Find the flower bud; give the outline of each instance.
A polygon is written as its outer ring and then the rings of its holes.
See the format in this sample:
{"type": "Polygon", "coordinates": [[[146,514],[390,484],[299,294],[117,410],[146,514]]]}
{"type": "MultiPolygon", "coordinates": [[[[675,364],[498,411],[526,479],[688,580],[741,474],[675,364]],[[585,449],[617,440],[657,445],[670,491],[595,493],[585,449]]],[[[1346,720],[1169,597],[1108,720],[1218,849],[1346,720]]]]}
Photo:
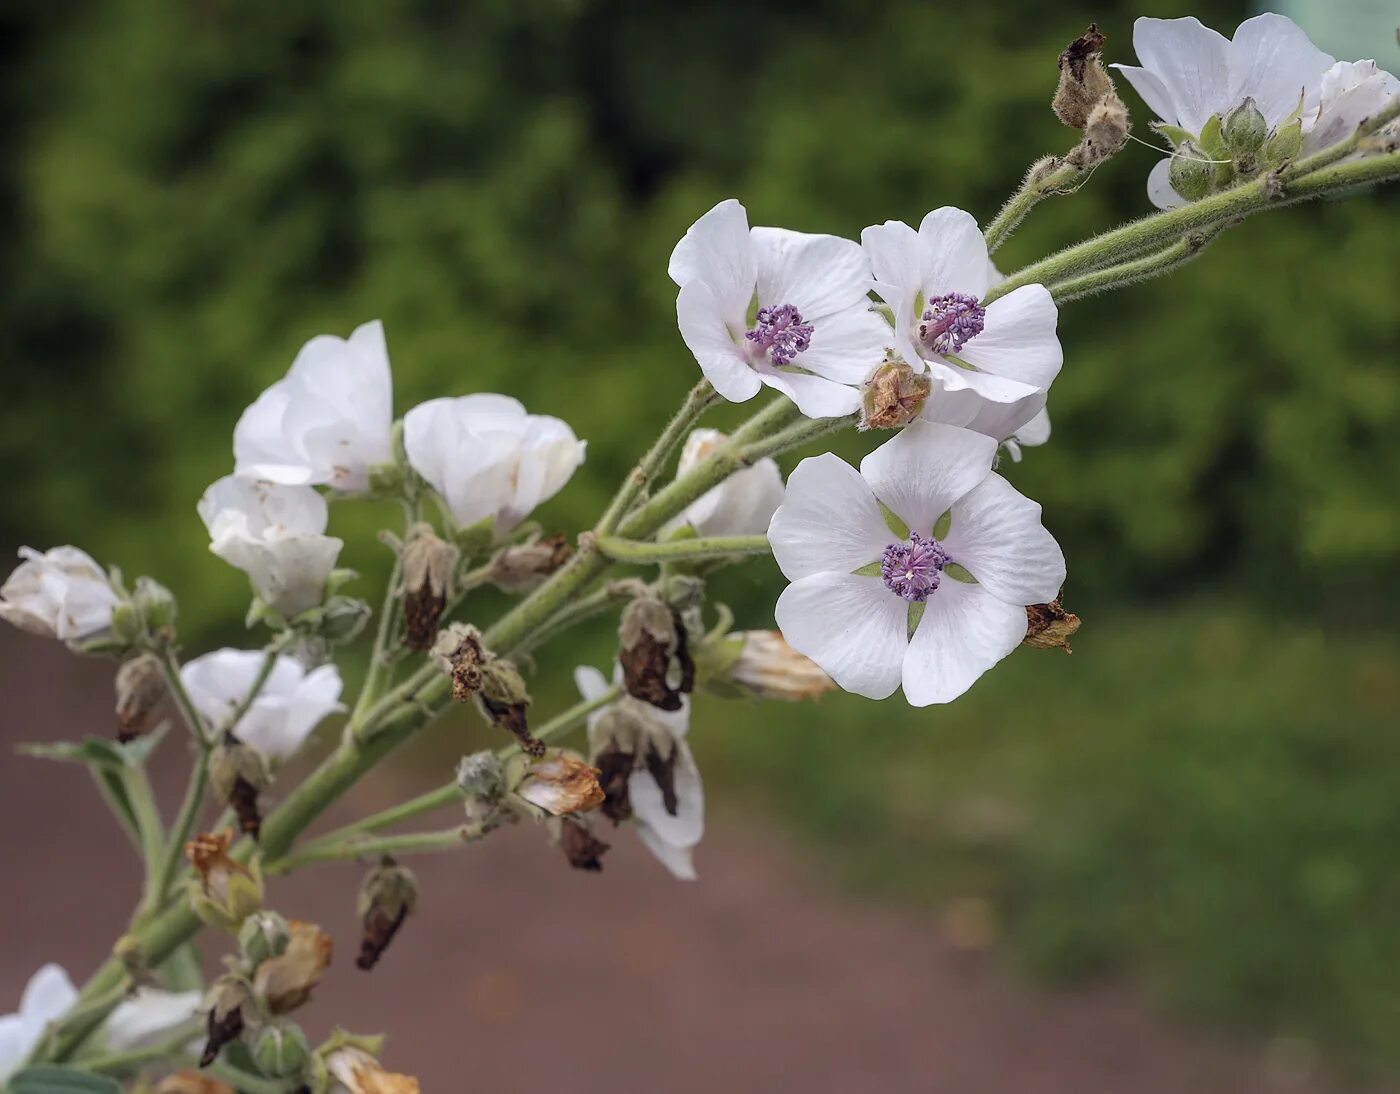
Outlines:
{"type": "Polygon", "coordinates": [[[1199,200],[1209,195],[1212,191],[1216,177],[1215,165],[1209,162],[1194,141],[1184,140],[1171,160],[1168,177],[1169,184],[1176,193],[1188,202],[1199,200]]]}
{"type": "Polygon", "coordinates": [[[725,684],[741,695],[754,698],[799,701],[817,697],[836,688],[834,681],[812,660],[794,650],[777,631],[749,631],[725,637],[721,642],[733,653],[724,673],[717,681],[721,693],[725,693],[725,684]]]}
{"type": "Polygon", "coordinates": [[[624,685],[629,695],[671,712],[681,708],[683,694],[694,689],[694,665],[688,651],[686,631],[677,613],[665,603],[650,596],[631,601],[623,611],[619,631],[619,662],[622,666],[624,685]]]}
{"type": "Polygon", "coordinates": [[[1222,136],[1226,149],[1237,164],[1246,162],[1253,163],[1255,155],[1263,145],[1268,133],[1268,126],[1265,118],[1252,97],[1246,97],[1241,103],[1223,117],[1222,136]]]}
{"type": "Polygon", "coordinates": [[[283,916],[271,910],[263,910],[250,915],[243,923],[238,932],[240,952],[248,968],[255,968],[263,962],[280,955],[286,950],[291,937],[289,925],[283,916]]]}
{"type": "Polygon", "coordinates": [[[185,844],[185,853],[199,876],[191,891],[192,908],[203,922],[232,934],[236,933],[247,918],[261,909],[263,900],[263,882],[256,860],[250,869],[227,855],[232,839],[232,829],[219,833],[202,834],[185,844]]]}
{"type": "Polygon", "coordinates": [[[1114,85],[1101,63],[1100,52],[1106,38],[1092,22],[1085,34],[1071,42],[1059,56],[1059,83],[1051,106],[1061,122],[1067,126],[1081,130],[1086,127],[1090,111],[1107,95],[1114,94],[1114,85]]]}
{"type": "Polygon", "coordinates": [[[331,644],[345,644],[354,640],[364,629],[372,613],[370,606],[364,600],[337,594],[328,599],[321,611],[318,633],[331,644]]]}
{"type": "Polygon", "coordinates": [[[154,654],[147,652],[121,663],[115,678],[116,705],[115,709],[118,725],[117,739],[120,743],[133,740],[147,731],[150,715],[163,696],[165,687],[161,664],[154,654]]]}
{"type": "Polygon", "coordinates": [[[253,988],[256,995],[272,1014],[282,1014],[298,1008],[306,1002],[331,961],[332,953],[332,938],[315,924],[293,920],[289,924],[289,940],[283,952],[259,964],[253,974],[253,988]]]}
{"type": "Polygon", "coordinates": [[[1131,127],[1127,108],[1115,92],[1111,91],[1091,109],[1084,127],[1084,135],[1079,145],[1066,156],[1066,162],[1082,170],[1093,167],[1117,153],[1126,143],[1131,127]]]}
{"type": "Polygon", "coordinates": [[[255,1064],[262,1075],[274,1078],[294,1077],[301,1074],[310,1058],[310,1048],[305,1035],[298,1026],[290,1023],[278,1022],[269,1024],[259,1031],[253,1042],[252,1053],[255,1064]]]}
{"type": "Polygon", "coordinates": [[[599,783],[599,771],[571,752],[561,750],[525,766],[514,789],[517,797],[547,815],[556,816],[585,812],[600,805],[604,799],[604,793],[599,783]]]}
{"type": "Polygon", "coordinates": [[[1080,617],[1063,609],[1060,598],[1047,604],[1031,605],[1027,607],[1028,625],[1023,644],[1035,648],[1047,649],[1058,648],[1070,653],[1069,639],[1077,632],[1081,625],[1080,617]]]}
{"type": "Polygon", "coordinates": [[[1298,156],[1302,147],[1302,125],[1299,119],[1279,127],[1271,137],[1263,144],[1261,152],[1264,162],[1271,168],[1276,169],[1290,162],[1298,156]]]}
{"type": "Polygon", "coordinates": [[[265,758],[257,750],[245,744],[230,731],[226,731],[208,757],[210,782],[215,795],[235,812],[243,832],[257,839],[260,831],[261,817],[257,796],[272,782],[265,758]]]}
{"type": "Polygon", "coordinates": [[[158,638],[173,638],[177,613],[177,603],[172,593],[165,587],[150,577],[143,576],[136,579],[131,601],[149,634],[158,638]]]}
{"type": "Polygon", "coordinates": [[[411,871],[398,865],[392,857],[386,856],[365,877],[358,896],[357,911],[362,923],[361,944],[356,966],[364,971],[373,968],[397,933],[405,918],[415,910],[418,891],[415,877],[411,871]]]}
{"type": "Polygon", "coordinates": [[[437,536],[429,525],[420,522],[410,529],[402,553],[403,579],[404,644],[410,649],[424,651],[432,648],[440,620],[451,592],[452,581],[460,556],[458,549],[437,536]]]}
{"type": "Polygon", "coordinates": [[[585,871],[598,872],[602,870],[601,857],[611,846],[595,837],[587,821],[570,816],[560,818],[558,842],[571,866],[585,871]]]}
{"type": "Polygon", "coordinates": [[[931,382],[926,374],[917,373],[899,357],[886,358],[866,382],[863,389],[863,403],[859,429],[894,429],[906,425],[917,417],[931,389],[931,382]]]}
{"type": "Polygon", "coordinates": [[[224,1046],[241,1038],[247,1025],[257,1022],[257,1012],[252,990],[246,979],[230,972],[216,979],[206,993],[202,1008],[206,1013],[206,1043],[199,1061],[199,1067],[206,1067],[215,1060],[224,1046]]]}
{"type": "Polygon", "coordinates": [[[537,586],[548,576],[556,571],[572,557],[573,551],[564,535],[555,535],[505,549],[496,556],[491,565],[489,580],[502,590],[515,593],[527,591],[537,586]]]}

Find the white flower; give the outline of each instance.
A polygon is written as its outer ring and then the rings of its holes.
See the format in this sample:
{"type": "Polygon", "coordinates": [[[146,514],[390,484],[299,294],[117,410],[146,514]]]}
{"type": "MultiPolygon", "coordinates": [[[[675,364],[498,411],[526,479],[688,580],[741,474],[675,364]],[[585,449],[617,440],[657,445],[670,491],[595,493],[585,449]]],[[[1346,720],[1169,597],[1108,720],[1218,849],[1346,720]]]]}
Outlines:
{"type": "Polygon", "coordinates": [[[1048,392],[1036,391],[1012,402],[1000,403],[987,399],[970,389],[951,390],[935,384],[919,415],[924,420],[966,428],[993,438],[1005,448],[1015,462],[1020,462],[1022,448],[1039,446],[1047,442],[1050,435],[1050,420],[1045,406],[1048,392]]]}
{"type": "Polygon", "coordinates": [[[886,698],[902,684],[907,701],[916,706],[952,701],[1020,643],[1027,630],[1026,606],[1054,600],[1065,578],[1065,563],[1059,547],[1040,522],[1040,508],[990,469],[997,443],[984,435],[945,425],[917,421],[863,459],[859,472],[831,453],[803,460],[790,476],[785,499],[768,530],[776,561],[792,583],[781,595],[774,613],[784,636],[794,648],[812,658],[844,689],[872,698],[886,698]],[[890,530],[881,503],[911,530],[907,538],[890,530]]]}
{"type": "Polygon", "coordinates": [[[106,1044],[114,1051],[129,1051],[158,1045],[198,1016],[203,995],[201,991],[171,992],[145,987],[140,987],[111,1012],[103,1028],[106,1044]]]}
{"type": "Polygon", "coordinates": [[[946,206],[928,213],[917,231],[900,221],[866,228],[861,237],[876,279],[876,291],[894,312],[894,347],[915,370],[927,370],[936,388],[929,400],[937,407],[941,395],[967,391],[993,403],[1031,405],[1051,385],[1064,360],[1056,332],[1058,312],[1048,290],[1038,284],[1020,287],[984,307],[981,302],[992,280],[993,271],[982,234],[971,214],[946,206]]]}
{"type": "MultiPolygon", "coordinates": [[[[683,695],[680,710],[668,712],[624,695],[588,716],[589,739],[598,763],[598,754],[608,743],[600,738],[608,714],[619,707],[633,725],[643,727],[647,740],[629,742],[636,765],[627,778],[627,798],[641,843],[678,879],[693,880],[697,877],[691,857],[704,832],[704,792],[700,774],[686,740],[690,716],[689,698],[683,695]],[[646,750],[654,748],[656,757],[669,766],[669,789],[673,796],[668,808],[667,792],[648,768],[646,750]]],[[[575,669],[575,682],[584,700],[597,699],[609,689],[606,679],[596,668],[586,666],[575,669]]],[[[603,804],[603,811],[608,814],[610,802],[603,804]]]]}
{"type": "Polygon", "coordinates": [[[376,320],[357,327],[348,340],[326,334],[314,337],[303,346],[284,379],[273,384],[244,412],[235,429],[233,446],[238,474],[289,484],[328,484],[341,491],[362,491],[368,487],[369,468],[392,460],[392,379],[382,323],[376,320]]]}
{"type": "MultiPolygon", "coordinates": [[[[1151,109],[1164,122],[1198,137],[1212,115],[1225,115],[1251,97],[1271,132],[1301,107],[1303,117],[1316,113],[1323,76],[1335,60],[1317,47],[1291,19],[1269,12],[1242,22],[1231,41],[1192,17],[1169,19],[1139,17],[1134,24],[1133,45],[1142,67],[1115,64],[1151,109]]],[[[1168,183],[1170,157],[1159,162],[1148,177],[1148,195],[1160,209],[1185,204],[1168,183]]]]}
{"type": "Polygon", "coordinates": [[[717,205],[694,223],[673,251],[668,274],[678,284],[677,315],[682,337],[716,391],[729,401],[744,402],[757,394],[765,383],[791,397],[803,414],[814,419],[854,413],[861,404],[857,386],[879,365],[890,335],[887,325],[870,309],[868,264],[858,245],[850,240],[765,227],[749,228],[746,210],[732,198],[717,205]]]}
{"type": "Polygon", "coordinates": [[[211,537],[211,552],[247,573],[260,598],[283,616],[292,617],[321,603],[326,582],[343,544],[339,538],[324,535],[329,516],[325,499],[314,488],[227,476],[210,485],[196,508],[211,537]]]}
{"type": "MultiPolygon", "coordinates": [[[[702,537],[762,534],[765,530],[773,513],[783,498],[784,488],[781,473],[776,462],[770,458],[763,459],[735,473],[691,504],[669,527],[673,528],[688,524],[702,537]]],[[[723,432],[711,429],[695,429],[688,437],[679,459],[677,475],[685,474],[715,451],[728,437],[723,432]]]]}
{"type": "Polygon", "coordinates": [[[25,631],[66,641],[91,635],[109,628],[113,608],[118,599],[105,573],[89,555],[73,546],[59,546],[43,554],[29,547],[20,547],[19,556],[24,560],[0,588],[0,618],[25,631]]]}
{"type": "Polygon", "coordinates": [[[586,446],[560,418],[529,414],[516,399],[494,394],[481,394],[431,400],[411,409],[404,418],[404,444],[410,465],[443,497],[456,521],[464,527],[494,516],[498,531],[508,531],[526,518],[535,507],[558,493],[584,459],[586,446]]]}
{"type": "Polygon", "coordinates": [[[309,672],[291,656],[278,656],[270,675],[246,713],[231,727],[224,724],[242,702],[263,666],[264,652],[224,648],[194,659],[181,666],[181,679],[193,703],[210,726],[231,729],[239,739],[275,763],[295,753],[323,718],[345,708],[338,702],[343,684],[335,666],[328,663],[309,672]]]}
{"type": "MultiPolygon", "coordinates": [[[[1304,117],[1303,155],[1319,151],[1350,137],[1364,120],[1374,117],[1393,103],[1400,94],[1400,79],[1377,66],[1374,60],[1362,60],[1351,62],[1336,62],[1322,77],[1317,111],[1304,117]]],[[[1392,122],[1381,131],[1389,135],[1400,131],[1400,122],[1392,122]]]]}

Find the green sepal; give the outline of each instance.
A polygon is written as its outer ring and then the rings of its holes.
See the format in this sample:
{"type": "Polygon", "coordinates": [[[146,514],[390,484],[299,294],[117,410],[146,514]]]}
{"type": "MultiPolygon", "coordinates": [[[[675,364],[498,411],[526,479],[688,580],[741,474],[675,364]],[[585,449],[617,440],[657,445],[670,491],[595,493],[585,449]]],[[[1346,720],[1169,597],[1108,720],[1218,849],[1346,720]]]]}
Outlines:
{"type": "Polygon", "coordinates": [[[882,561],[876,560],[852,571],[852,576],[857,576],[874,577],[882,575],[882,561]]]}
{"type": "Polygon", "coordinates": [[[943,575],[965,584],[978,584],[976,578],[964,567],[957,563],[954,562],[947,564],[943,571],[943,575]]]}
{"type": "Polygon", "coordinates": [[[899,540],[905,540],[909,538],[910,530],[906,523],[886,505],[876,499],[887,527],[899,540]]]}
{"type": "Polygon", "coordinates": [[[1155,132],[1164,137],[1172,144],[1173,148],[1179,148],[1184,141],[1195,141],[1197,137],[1181,127],[1158,121],[1151,123],[1150,128],[1155,132]]]}

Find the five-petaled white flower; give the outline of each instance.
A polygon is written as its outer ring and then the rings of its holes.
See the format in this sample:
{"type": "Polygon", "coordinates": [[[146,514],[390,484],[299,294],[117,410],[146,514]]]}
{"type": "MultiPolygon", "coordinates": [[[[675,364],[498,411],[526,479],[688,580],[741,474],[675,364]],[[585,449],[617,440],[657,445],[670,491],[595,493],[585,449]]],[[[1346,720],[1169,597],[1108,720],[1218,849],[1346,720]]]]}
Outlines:
{"type": "Polygon", "coordinates": [[[234,725],[226,724],[248,694],[264,664],[263,651],[225,648],[198,657],[181,666],[181,680],[197,710],[212,728],[230,730],[244,743],[262,753],[270,762],[279,762],[294,754],[327,715],[345,709],[339,701],[342,688],[341,678],[334,664],[322,665],[308,672],[297,659],[283,654],[277,657],[271,672],[257,696],[234,725]]]}
{"type": "MultiPolygon", "coordinates": [[[[0,1085],[9,1079],[38,1043],[48,1026],[65,1015],[78,999],[78,993],[64,969],[51,963],[43,966],[31,977],[24,990],[18,1010],[0,1018],[0,1085]]],[[[202,997],[198,991],[174,993],[142,987],[112,1010],[103,1027],[102,1036],[109,1049],[116,1051],[128,1051],[146,1047],[159,1042],[195,1017],[202,997]]]]}
{"type": "MultiPolygon", "coordinates": [[[[917,231],[900,221],[866,228],[861,237],[876,280],[875,289],[894,314],[894,347],[910,366],[929,373],[933,388],[926,413],[938,416],[940,403],[965,391],[993,403],[1017,406],[982,410],[964,395],[962,408],[969,422],[983,413],[997,421],[978,430],[1024,425],[1043,405],[1043,397],[1061,368],[1063,357],[1056,331],[1058,311],[1047,289],[1039,283],[1020,287],[985,306],[980,302],[995,277],[984,239],[972,215],[947,206],[926,215],[917,231]]],[[[997,440],[1012,434],[1009,428],[997,440]]]]}
{"type": "MultiPolygon", "coordinates": [[[[1251,98],[1271,132],[1301,108],[1301,117],[1316,116],[1323,74],[1335,63],[1332,57],[1316,47],[1301,28],[1284,16],[1268,12],[1244,21],[1230,40],[1192,17],[1169,19],[1140,17],[1134,22],[1133,45],[1141,66],[1116,65],[1151,109],[1164,122],[1198,138],[1213,115],[1222,117],[1251,98]]],[[[1171,208],[1185,203],[1169,184],[1170,157],[1159,162],[1148,177],[1148,195],[1159,208],[1171,208]]]]}
{"type": "MultiPolygon", "coordinates": [[[[784,489],[781,473],[776,462],[770,458],[765,458],[735,473],[696,500],[671,524],[672,528],[688,524],[701,537],[761,534],[765,531],[773,513],[783,499],[784,489]]],[[[685,474],[710,455],[728,438],[725,433],[713,429],[696,429],[688,436],[678,463],[677,476],[685,474]]]]}
{"type": "Polygon", "coordinates": [[[789,478],[786,497],[768,531],[776,561],[792,583],[776,603],[776,620],[788,643],[817,662],[842,688],[872,698],[885,698],[902,684],[906,698],[915,706],[952,701],[1020,643],[1027,630],[1026,606],[1053,600],[1065,579],[1065,561],[1056,541],[1040,524],[1040,508],[990,469],[997,447],[995,440],[965,429],[917,421],[865,457],[858,472],[831,452],[803,460],[789,478]],[[907,535],[890,530],[882,505],[909,528],[907,535]]]}
{"type": "MultiPolygon", "coordinates": [[[[683,696],[680,709],[667,712],[623,694],[615,702],[592,713],[587,721],[594,763],[602,769],[605,789],[610,785],[609,751],[621,748],[618,760],[631,768],[625,779],[627,806],[643,845],[679,880],[696,879],[692,855],[704,832],[704,793],[701,777],[686,739],[690,717],[689,696],[683,696]],[[610,716],[615,710],[622,715],[628,739],[624,741],[607,740],[610,716]]],[[[575,669],[575,682],[584,700],[597,699],[606,693],[609,685],[601,672],[589,665],[575,669]]],[[[615,820],[620,817],[610,796],[601,809],[615,820]]]]}
{"type": "Polygon", "coordinates": [[[586,447],[565,422],[555,417],[529,414],[518,400],[497,394],[480,394],[431,400],[414,408],[404,417],[404,445],[410,465],[438,492],[459,524],[465,526],[493,517],[498,531],[505,532],[517,526],[537,506],[560,491],[584,459],[586,447]]]}
{"type": "Polygon", "coordinates": [[[108,628],[117,598],[106,574],[88,554],[72,546],[60,546],[43,553],[28,547],[19,548],[19,556],[24,560],[0,588],[0,618],[25,631],[66,641],[92,635],[108,628]]]}
{"type": "Polygon", "coordinates": [[[208,488],[196,507],[211,537],[210,551],[246,573],[257,593],[277,613],[290,618],[321,603],[327,580],[344,542],[324,534],[328,520],[327,501],[313,488],[254,480],[234,475],[223,477],[208,488]]]}
{"type": "Polygon", "coordinates": [[[383,326],[377,320],[360,325],[347,340],[331,335],[317,335],[303,346],[285,377],[264,391],[239,419],[234,434],[235,471],[242,475],[288,484],[327,484],[340,491],[359,492],[369,487],[369,468],[392,460],[392,382],[383,326]]]}
{"type": "Polygon", "coordinates": [[[745,207],[731,198],[715,206],[692,225],[674,249],[668,272],[680,288],[676,312],[682,337],[716,391],[729,401],[742,402],[754,397],[765,383],[789,396],[803,414],[814,419],[853,413],[861,404],[857,386],[878,366],[890,337],[887,325],[870,309],[868,264],[857,243],[837,237],[765,227],[749,228],[745,207]]]}

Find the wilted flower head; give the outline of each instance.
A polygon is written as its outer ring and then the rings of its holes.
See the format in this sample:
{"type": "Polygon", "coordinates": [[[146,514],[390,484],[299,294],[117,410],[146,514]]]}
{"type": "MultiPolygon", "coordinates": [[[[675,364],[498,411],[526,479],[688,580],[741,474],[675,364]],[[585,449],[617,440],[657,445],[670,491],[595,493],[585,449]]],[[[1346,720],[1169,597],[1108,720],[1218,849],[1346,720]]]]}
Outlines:
{"type": "Polygon", "coordinates": [[[411,466],[438,492],[459,524],[465,526],[493,517],[498,531],[508,531],[520,523],[538,505],[558,493],[583,461],[586,447],[560,418],[529,414],[516,399],[491,393],[430,400],[410,410],[404,418],[404,445],[411,466]]]}
{"type": "Polygon", "coordinates": [[[872,698],[886,698],[902,684],[907,700],[917,706],[951,701],[1021,642],[1027,631],[1026,605],[1051,601],[1063,583],[1066,568],[1059,547],[1040,523],[1040,508],[990,469],[997,442],[969,430],[917,421],[863,459],[859,472],[831,453],[803,460],[790,476],[785,502],[775,515],[769,533],[776,561],[792,583],[779,599],[775,613],[783,635],[794,648],[812,658],[844,689],[872,698]],[[908,529],[895,531],[886,519],[881,503],[908,529]]]}
{"type": "Polygon", "coordinates": [[[727,636],[725,641],[737,645],[737,651],[727,670],[727,680],[744,693],[758,698],[794,701],[815,698],[835,688],[836,684],[813,660],[793,649],[778,631],[747,631],[727,636]]]}
{"type": "Polygon", "coordinates": [[[229,933],[237,933],[245,919],[262,908],[263,884],[256,858],[251,869],[230,857],[228,851],[232,841],[232,830],[202,834],[187,842],[184,849],[186,857],[195,868],[198,878],[191,892],[192,907],[201,920],[229,933]]]}
{"type": "Polygon", "coordinates": [[[328,1094],[419,1094],[420,1084],[416,1078],[386,1071],[376,1059],[362,1048],[348,1045],[330,1053],[325,1062],[327,1072],[332,1081],[328,1094]]]}
{"type": "Polygon", "coordinates": [[[291,919],[289,926],[290,938],[282,952],[259,963],[253,975],[253,990],[272,1014],[282,1014],[298,1008],[306,1002],[330,963],[333,949],[331,936],[314,924],[291,919]]]}
{"type": "Polygon", "coordinates": [[[570,752],[560,750],[530,762],[515,790],[517,796],[553,817],[585,812],[596,807],[604,801],[604,794],[599,785],[597,769],[584,762],[582,758],[570,752]]]}
{"type": "MultiPolygon", "coordinates": [[[[691,707],[686,697],[676,711],[665,711],[626,695],[588,716],[590,750],[606,795],[601,811],[616,823],[631,817],[635,822],[639,838],[675,877],[689,881],[696,877],[691,854],[704,832],[704,796],[702,780],[686,740],[691,707]]],[[[590,666],[575,669],[575,682],[584,699],[597,699],[609,689],[601,672],[590,666]]]]}
{"type": "Polygon", "coordinates": [[[288,484],[326,484],[342,491],[362,491],[368,487],[370,467],[392,460],[392,379],[382,323],[376,320],[357,327],[348,340],[329,335],[314,336],[299,352],[285,378],[270,386],[244,413],[235,428],[234,447],[237,474],[288,484]]]}
{"type": "Polygon", "coordinates": [[[329,516],[325,499],[313,488],[228,476],[215,482],[202,497],[196,508],[211,537],[210,551],[247,574],[256,592],[275,611],[286,617],[298,615],[322,602],[326,584],[344,542],[338,538],[324,535],[329,516]]]}
{"type": "Polygon", "coordinates": [[[21,547],[18,554],[23,561],[0,588],[0,618],[25,631],[65,641],[89,636],[108,629],[118,599],[106,574],[88,554],[72,546],[60,546],[43,553],[28,547],[21,547]]]}
{"type": "Polygon", "coordinates": [[[927,370],[934,387],[925,408],[942,392],[968,391],[1000,405],[1030,400],[1050,387],[1064,360],[1057,336],[1057,309],[1047,289],[1040,284],[1023,286],[984,306],[981,302],[995,277],[983,236],[971,214],[947,206],[928,213],[917,231],[900,221],[866,228],[861,237],[876,279],[875,290],[894,313],[894,351],[917,371],[927,370]]]}
{"type": "Polygon", "coordinates": [[[181,669],[181,679],[193,703],[210,726],[230,729],[240,740],[274,763],[283,760],[297,751],[324,717],[345,708],[339,703],[342,683],[338,670],[332,663],[308,671],[294,657],[279,655],[257,698],[233,725],[224,725],[246,696],[262,668],[265,655],[261,650],[244,651],[224,648],[188,661],[181,669]]]}
{"type": "Polygon", "coordinates": [[[731,402],[748,401],[766,384],[788,395],[806,417],[838,417],[860,408],[859,392],[855,389],[879,363],[889,335],[887,325],[869,309],[869,267],[857,243],[833,236],[807,234],[776,228],[750,228],[744,206],[732,199],[719,203],[691,226],[672,253],[668,272],[679,287],[677,315],[682,337],[716,391],[731,402]]]}
{"type": "MultiPolygon", "coordinates": [[[[783,500],[783,481],[776,462],[770,458],[764,458],[730,476],[691,504],[669,527],[690,525],[700,537],[760,534],[765,530],[772,513],[783,500]]],[[[727,434],[715,429],[695,429],[687,438],[678,463],[677,475],[684,475],[710,455],[727,440],[727,434]]]]}

